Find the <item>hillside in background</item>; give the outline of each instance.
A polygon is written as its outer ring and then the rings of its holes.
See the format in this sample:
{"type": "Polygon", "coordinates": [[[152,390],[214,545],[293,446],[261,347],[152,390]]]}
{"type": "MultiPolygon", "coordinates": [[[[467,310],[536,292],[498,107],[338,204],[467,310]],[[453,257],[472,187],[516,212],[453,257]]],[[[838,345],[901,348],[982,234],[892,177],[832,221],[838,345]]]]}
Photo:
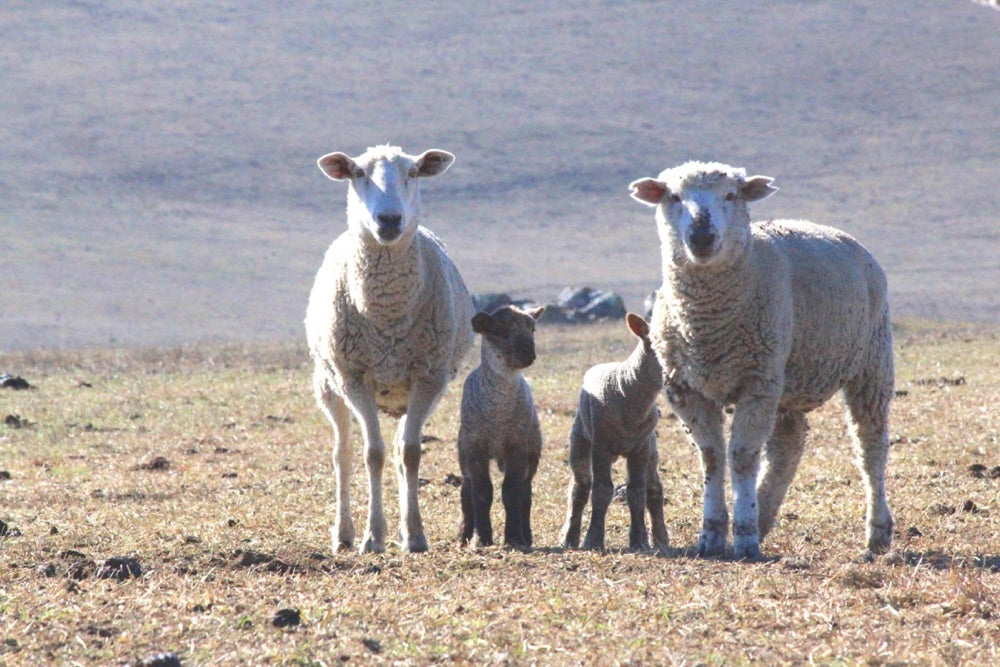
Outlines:
{"type": "Polygon", "coordinates": [[[808,217],[850,231],[880,258],[889,274],[895,316],[1000,322],[1000,131],[1000,12],[966,1],[857,2],[769,0],[753,3],[543,2],[468,5],[456,12],[452,3],[390,3],[347,11],[336,3],[136,2],[124,8],[91,1],[7,2],[0,13],[0,349],[300,338],[307,291],[326,245],[344,228],[344,186],[324,179],[314,160],[332,149],[357,154],[373,143],[393,142],[412,152],[439,146],[459,156],[451,172],[424,185],[425,223],[443,238],[473,291],[500,291],[547,300],[568,284],[619,290],[633,309],[658,282],[659,262],[651,212],[628,199],[627,183],[692,158],[719,159],[775,178],[781,192],[753,208],[755,217],[808,217]]]}

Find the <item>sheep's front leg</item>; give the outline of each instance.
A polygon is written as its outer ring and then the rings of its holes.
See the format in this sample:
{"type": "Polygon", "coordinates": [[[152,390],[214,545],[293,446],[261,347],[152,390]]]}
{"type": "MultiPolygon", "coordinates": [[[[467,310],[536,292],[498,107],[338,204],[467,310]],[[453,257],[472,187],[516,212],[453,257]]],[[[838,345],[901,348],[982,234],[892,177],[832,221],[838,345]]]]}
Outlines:
{"type": "Polygon", "coordinates": [[[626,498],[629,509],[630,515],[629,548],[634,551],[644,551],[649,549],[648,533],[645,523],[645,514],[647,483],[646,479],[648,459],[645,450],[632,452],[627,458],[627,473],[626,498]]]}
{"type": "Polygon", "coordinates": [[[400,516],[400,539],[402,548],[408,552],[427,552],[428,544],[424,531],[418,504],[419,470],[421,451],[422,430],[429,416],[446,385],[446,378],[414,382],[408,398],[407,414],[400,420],[396,438],[396,463],[399,482],[400,516]]]}
{"type": "Polygon", "coordinates": [[[698,541],[698,553],[701,557],[725,554],[729,522],[725,491],[725,440],[723,432],[722,406],[694,391],[680,385],[668,384],[666,388],[666,396],[673,410],[683,422],[689,433],[693,443],[700,451],[704,485],[703,494],[703,517],[702,528],[698,541]]]}
{"type": "Polygon", "coordinates": [[[526,498],[526,493],[530,493],[530,486],[526,483],[527,473],[527,461],[523,453],[519,453],[505,461],[505,473],[502,485],[502,499],[505,510],[505,542],[506,546],[523,547],[530,546],[530,540],[525,529],[523,508],[526,498]]]}
{"type": "Polygon", "coordinates": [[[572,478],[569,485],[567,514],[560,536],[561,543],[566,548],[577,548],[579,544],[583,509],[590,497],[592,485],[591,456],[592,446],[590,440],[585,437],[578,420],[572,427],[569,443],[569,462],[572,474],[572,478]]]}
{"type": "Polygon", "coordinates": [[[463,520],[462,544],[470,542],[474,534],[478,536],[478,546],[490,546],[494,543],[490,512],[493,500],[493,487],[489,472],[490,463],[484,447],[481,452],[470,447],[470,451],[465,451],[465,443],[463,443],[462,462],[463,481],[462,486],[463,520]]]}
{"type": "Polygon", "coordinates": [[[771,435],[777,413],[778,397],[764,396],[754,396],[737,403],[734,411],[729,456],[733,494],[733,556],[738,559],[757,559],[760,555],[759,509],[757,499],[757,483],[760,467],[760,455],[764,444],[771,435]]]}
{"type": "Polygon", "coordinates": [[[368,515],[364,538],[359,548],[360,552],[383,552],[385,548],[385,534],[386,528],[384,516],[382,493],[382,477],[385,455],[385,446],[381,433],[373,390],[366,384],[358,382],[349,388],[346,401],[357,418],[361,425],[365,449],[365,462],[368,476],[369,498],[368,515]]]}
{"type": "Polygon", "coordinates": [[[333,452],[333,461],[336,483],[337,505],[337,520],[331,528],[332,547],[334,551],[353,548],[355,530],[351,514],[350,482],[351,474],[351,412],[343,399],[335,394],[330,387],[321,368],[317,366],[314,376],[314,387],[317,399],[321,409],[331,422],[334,431],[333,452]]]}

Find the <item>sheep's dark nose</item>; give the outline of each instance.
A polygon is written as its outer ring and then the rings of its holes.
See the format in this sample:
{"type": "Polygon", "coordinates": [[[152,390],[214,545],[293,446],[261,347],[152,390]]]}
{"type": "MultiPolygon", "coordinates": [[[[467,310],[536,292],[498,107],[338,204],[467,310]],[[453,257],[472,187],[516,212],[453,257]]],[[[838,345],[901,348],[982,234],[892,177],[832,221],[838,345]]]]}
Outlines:
{"type": "Polygon", "coordinates": [[[688,244],[692,252],[696,255],[702,255],[709,254],[713,247],[717,237],[713,230],[709,227],[694,227],[688,237],[688,244]]]}
{"type": "Polygon", "coordinates": [[[400,237],[402,233],[402,215],[399,213],[393,213],[380,213],[376,215],[378,226],[377,236],[383,241],[390,242],[400,237]]]}
{"type": "Polygon", "coordinates": [[[390,226],[399,226],[403,216],[399,213],[379,213],[377,216],[377,220],[383,225],[390,226]]]}

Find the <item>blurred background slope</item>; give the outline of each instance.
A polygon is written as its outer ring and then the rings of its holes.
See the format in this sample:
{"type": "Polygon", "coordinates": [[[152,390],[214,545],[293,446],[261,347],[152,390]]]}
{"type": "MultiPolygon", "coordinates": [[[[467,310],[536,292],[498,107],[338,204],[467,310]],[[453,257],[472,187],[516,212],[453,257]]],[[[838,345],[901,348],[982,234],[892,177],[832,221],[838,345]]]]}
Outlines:
{"type": "Polygon", "coordinates": [[[334,149],[356,155],[372,144],[390,142],[412,153],[439,146],[459,157],[447,176],[424,183],[424,223],[443,238],[473,291],[505,290],[517,296],[551,299],[563,286],[587,284],[619,291],[634,310],[659,282],[659,256],[651,210],[629,200],[627,183],[692,158],[720,160],[775,177],[781,192],[753,208],[753,217],[804,217],[846,229],[869,247],[888,270],[895,316],[1000,322],[1000,12],[968,1],[862,2],[771,0],[740,4],[696,1],[477,3],[241,3],[228,0],[114,3],[57,1],[3,3],[0,21],[0,349],[299,338],[309,286],[327,244],[344,229],[344,185],[326,180],[314,159],[334,149]]]}

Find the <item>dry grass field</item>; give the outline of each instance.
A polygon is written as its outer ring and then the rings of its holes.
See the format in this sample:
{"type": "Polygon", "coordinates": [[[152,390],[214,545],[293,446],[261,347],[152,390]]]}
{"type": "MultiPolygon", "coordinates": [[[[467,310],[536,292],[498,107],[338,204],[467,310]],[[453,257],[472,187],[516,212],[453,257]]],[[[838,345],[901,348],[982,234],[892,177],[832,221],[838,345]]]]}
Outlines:
{"type": "MultiPolygon", "coordinates": [[[[202,347],[138,351],[24,352],[0,355],[0,370],[25,377],[33,390],[0,389],[0,599],[0,664],[146,664],[158,652],[171,652],[185,665],[291,664],[662,664],[987,665],[1000,663],[1000,371],[997,367],[998,329],[908,323],[897,327],[897,381],[889,487],[898,525],[892,553],[869,561],[862,555],[862,492],[836,399],[813,415],[809,449],[760,563],[695,558],[692,553],[701,514],[697,458],[674,420],[664,417],[658,429],[667,518],[674,552],[666,557],[626,552],[627,513],[622,503],[611,506],[607,553],[565,551],[556,545],[569,477],[564,448],[582,372],[593,362],[623,357],[632,344],[622,323],[567,329],[547,326],[538,332],[539,359],[529,373],[547,442],[535,489],[534,550],[462,549],[455,542],[459,510],[455,445],[460,385],[453,385],[428,425],[421,502],[431,548],[428,554],[405,555],[393,544],[385,554],[331,553],[327,531],[334,514],[329,429],[311,400],[308,363],[302,346],[202,347]],[[298,610],[298,623],[275,625],[283,609],[298,610]],[[133,558],[123,566],[107,565],[110,558],[133,558]]],[[[394,474],[387,468],[389,524],[397,522],[394,474]]],[[[355,475],[356,521],[366,496],[362,474],[355,475]]],[[[494,523],[502,525],[502,509],[495,505],[494,523]]]]}

